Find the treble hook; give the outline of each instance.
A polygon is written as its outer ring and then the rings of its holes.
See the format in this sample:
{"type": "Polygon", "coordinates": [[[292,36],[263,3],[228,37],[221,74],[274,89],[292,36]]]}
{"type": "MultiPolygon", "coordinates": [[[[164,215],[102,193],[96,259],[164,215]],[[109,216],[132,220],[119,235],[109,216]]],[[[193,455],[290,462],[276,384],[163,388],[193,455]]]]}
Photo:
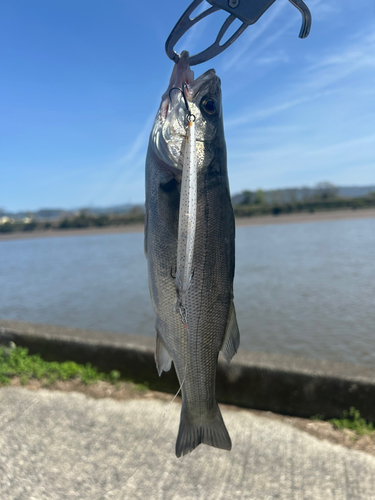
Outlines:
{"type": "Polygon", "coordinates": [[[185,306],[184,306],[181,301],[179,304],[179,310],[181,321],[184,325],[187,325],[187,312],[185,306]]]}
{"type": "Polygon", "coordinates": [[[169,98],[172,102],[171,95],[172,90],[176,90],[180,91],[183,97],[184,102],[188,113],[188,117],[189,121],[195,121],[195,115],[191,114],[188,102],[186,98],[185,92],[185,88],[187,88],[187,85],[184,81],[182,84],[182,88],[178,87],[172,87],[169,92],[169,98]]]}

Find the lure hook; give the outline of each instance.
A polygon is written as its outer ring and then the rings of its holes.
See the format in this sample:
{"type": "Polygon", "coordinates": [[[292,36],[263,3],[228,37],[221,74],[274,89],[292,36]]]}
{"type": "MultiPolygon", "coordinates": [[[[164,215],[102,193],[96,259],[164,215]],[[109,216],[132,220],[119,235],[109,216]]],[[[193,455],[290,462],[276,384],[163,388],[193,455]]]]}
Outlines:
{"type": "Polygon", "coordinates": [[[186,309],[182,303],[181,301],[179,304],[179,310],[181,321],[183,324],[187,325],[187,314],[186,309]]]}
{"type": "Polygon", "coordinates": [[[185,89],[187,86],[187,85],[184,81],[182,84],[182,88],[178,87],[172,87],[169,92],[169,98],[171,102],[171,94],[172,90],[176,90],[180,91],[183,97],[183,98],[187,112],[188,112],[188,120],[191,121],[195,121],[195,115],[191,114],[190,111],[189,105],[185,94],[185,89]]]}

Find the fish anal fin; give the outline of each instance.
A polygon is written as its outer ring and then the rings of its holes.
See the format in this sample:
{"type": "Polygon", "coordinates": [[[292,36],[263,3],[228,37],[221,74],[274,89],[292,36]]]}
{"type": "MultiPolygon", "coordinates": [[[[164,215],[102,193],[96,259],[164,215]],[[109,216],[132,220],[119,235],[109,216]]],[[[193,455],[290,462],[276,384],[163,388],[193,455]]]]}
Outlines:
{"type": "Polygon", "coordinates": [[[220,449],[231,450],[231,440],[225,425],[219,408],[216,403],[213,413],[213,417],[205,419],[202,419],[198,422],[194,422],[184,410],[182,410],[179,430],[176,445],[176,456],[179,457],[192,451],[201,443],[209,445],[220,449]]]}
{"type": "Polygon", "coordinates": [[[237,322],[235,308],[232,300],[230,307],[226,328],[226,330],[222,345],[221,350],[225,359],[229,363],[238,350],[240,342],[240,335],[237,322]]]}
{"type": "Polygon", "coordinates": [[[158,331],[156,331],[156,341],[155,360],[159,376],[161,376],[163,371],[169,371],[171,367],[172,359],[166,348],[164,343],[158,331]]]}

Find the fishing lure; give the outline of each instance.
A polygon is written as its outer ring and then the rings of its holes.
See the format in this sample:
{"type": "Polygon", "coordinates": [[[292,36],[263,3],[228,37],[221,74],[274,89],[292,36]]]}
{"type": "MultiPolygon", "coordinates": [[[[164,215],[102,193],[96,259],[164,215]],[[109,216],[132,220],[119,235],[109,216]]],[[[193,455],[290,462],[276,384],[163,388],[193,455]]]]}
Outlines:
{"type": "Polygon", "coordinates": [[[197,166],[196,149],[195,126],[195,117],[190,111],[185,92],[187,85],[184,81],[181,88],[177,87],[172,87],[169,92],[169,97],[171,100],[171,93],[174,89],[180,91],[186,107],[188,124],[185,145],[180,194],[177,251],[177,262],[175,278],[175,282],[177,293],[176,309],[180,314],[182,323],[187,327],[187,314],[185,304],[186,297],[191,281],[193,274],[192,268],[193,264],[197,210],[197,166]]]}
{"type": "Polygon", "coordinates": [[[189,113],[183,165],[180,198],[177,251],[176,285],[178,300],[178,305],[180,312],[182,321],[186,324],[186,317],[185,300],[191,282],[194,250],[197,210],[197,167],[196,152],[195,129],[195,117],[189,113]]]}

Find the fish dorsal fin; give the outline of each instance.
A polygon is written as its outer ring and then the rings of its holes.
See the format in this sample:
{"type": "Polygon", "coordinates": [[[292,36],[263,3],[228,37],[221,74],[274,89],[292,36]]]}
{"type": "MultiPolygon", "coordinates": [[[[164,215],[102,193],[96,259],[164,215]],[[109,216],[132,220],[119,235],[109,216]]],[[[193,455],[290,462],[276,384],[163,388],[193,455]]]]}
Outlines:
{"type": "Polygon", "coordinates": [[[155,360],[159,376],[161,376],[163,371],[169,371],[171,367],[172,359],[166,348],[164,343],[157,329],[156,330],[156,343],[155,360]]]}
{"type": "Polygon", "coordinates": [[[229,363],[237,351],[240,343],[240,335],[237,323],[235,308],[232,300],[231,303],[227,323],[226,330],[221,349],[223,355],[228,363],[229,363]]]}

